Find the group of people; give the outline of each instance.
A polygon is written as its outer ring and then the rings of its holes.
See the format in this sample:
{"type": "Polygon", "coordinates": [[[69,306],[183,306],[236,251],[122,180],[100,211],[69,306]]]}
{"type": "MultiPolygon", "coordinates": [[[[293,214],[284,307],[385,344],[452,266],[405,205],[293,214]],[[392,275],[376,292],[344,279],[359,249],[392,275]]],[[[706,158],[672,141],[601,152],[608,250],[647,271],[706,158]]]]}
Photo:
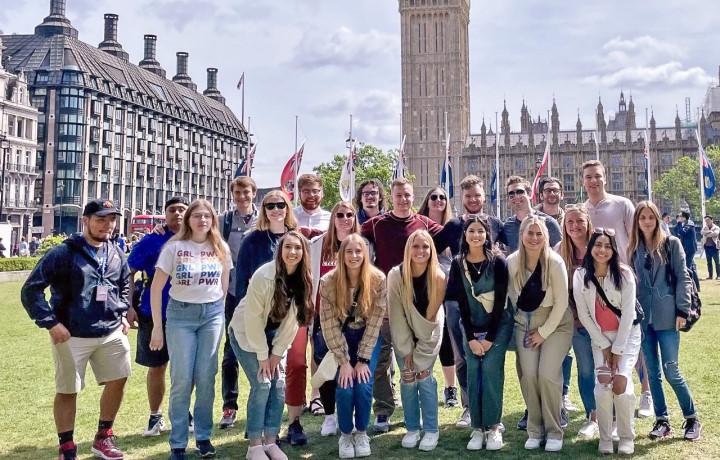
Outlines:
{"type": "Polygon", "coordinates": [[[110,201],[92,200],[83,211],[83,233],[74,235],[42,258],[22,288],[22,301],[32,320],[50,332],[56,369],[55,417],[61,460],[77,458],[73,436],[76,395],[83,388],[87,361],[104,389],[92,452],[107,460],[124,458],[111,431],[131,369],[127,328],[138,325],[136,362],[145,367],[150,417],[143,435],[155,436],[169,429],[161,412],[168,362],[170,369],[169,411],[171,459],[184,459],[191,432],[200,457],[215,456],[212,438],[215,377],[221,361],[223,412],[219,428],[233,427],[239,408],[238,374],[241,368],[250,384],[245,413],[249,460],[286,460],[278,442],[285,405],[288,413],[287,443],[294,447],[309,442],[300,420],[307,401],[307,352],[310,345],[311,412],[324,416],[320,435],[338,437],[339,458],[369,457],[371,412],[375,414],[374,430],[387,432],[396,405],[393,377],[397,365],[406,432],[400,444],[407,449],[433,450],[439,442],[438,385],[432,372],[439,356],[445,382],[444,405],[465,408],[457,426],[471,428],[467,450],[503,449],[503,401],[507,350],[515,350],[516,370],[527,412],[517,427],[527,430],[526,449],[562,450],[572,349],[577,366],[578,386],[587,417],[579,436],[599,439],[599,452],[625,454],[634,453],[635,368],[642,377],[646,412],[651,404],[657,419],[649,436],[657,440],[673,435],[662,383],[663,374],[675,393],[684,417],[684,439],[699,440],[702,429],[688,384],[682,376],[678,359],[680,332],[689,316],[691,281],[681,240],[664,232],[659,208],[647,200],[636,204],[605,191],[605,169],[599,161],[588,161],[581,168],[588,201],[562,207],[562,185],[550,177],[541,184],[543,203],[537,210],[531,206],[529,181],[514,175],[506,180],[506,194],[512,214],[503,221],[484,212],[484,185],[475,175],[461,180],[463,212],[455,217],[443,188],[431,189],[415,213],[413,185],[404,177],[391,185],[391,209],[387,211],[383,186],[377,179],[361,183],[354,203],[339,201],[330,212],[322,209],[323,181],[315,174],[298,177],[300,205],[293,209],[285,192],[271,191],[255,206],[256,183],[249,177],[238,177],[231,183],[235,209],[219,216],[208,201],[173,197],[165,203],[166,222],[134,245],[128,258],[111,240],[119,212],[110,201]],[[142,288],[139,305],[129,306],[136,288],[142,288]],[[49,303],[43,293],[49,285],[54,291],[49,303]],[[136,287],[133,279],[140,271],[142,282],[136,287]]]}

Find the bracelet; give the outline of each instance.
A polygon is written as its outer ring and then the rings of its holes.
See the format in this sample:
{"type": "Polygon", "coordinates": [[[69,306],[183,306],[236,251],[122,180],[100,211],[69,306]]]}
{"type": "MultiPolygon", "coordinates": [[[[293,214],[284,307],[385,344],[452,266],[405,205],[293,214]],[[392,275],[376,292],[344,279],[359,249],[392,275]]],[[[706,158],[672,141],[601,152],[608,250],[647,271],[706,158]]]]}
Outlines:
{"type": "Polygon", "coordinates": [[[365,358],[359,357],[358,357],[357,361],[360,363],[366,364],[366,365],[370,363],[370,360],[365,358]]]}

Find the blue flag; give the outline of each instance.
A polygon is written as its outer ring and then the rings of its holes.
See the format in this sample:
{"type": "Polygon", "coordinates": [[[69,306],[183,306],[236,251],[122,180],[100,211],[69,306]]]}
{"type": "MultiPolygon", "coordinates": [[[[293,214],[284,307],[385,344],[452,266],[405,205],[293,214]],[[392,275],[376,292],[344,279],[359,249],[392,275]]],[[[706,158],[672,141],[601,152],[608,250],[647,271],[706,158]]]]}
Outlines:
{"type": "Polygon", "coordinates": [[[443,163],[440,180],[440,186],[448,193],[448,198],[452,199],[454,196],[454,192],[452,164],[448,161],[443,163]],[[449,176],[449,179],[445,176],[449,176]]]}
{"type": "Polygon", "coordinates": [[[716,183],[714,173],[711,165],[702,144],[698,129],[696,132],[696,137],[698,145],[699,161],[701,169],[702,167],[703,182],[703,186],[706,200],[707,199],[711,198],[715,191],[715,187],[716,183]]]}
{"type": "Polygon", "coordinates": [[[493,173],[491,181],[490,189],[490,193],[491,203],[496,203],[498,194],[497,187],[497,166],[493,169],[493,173]]]}

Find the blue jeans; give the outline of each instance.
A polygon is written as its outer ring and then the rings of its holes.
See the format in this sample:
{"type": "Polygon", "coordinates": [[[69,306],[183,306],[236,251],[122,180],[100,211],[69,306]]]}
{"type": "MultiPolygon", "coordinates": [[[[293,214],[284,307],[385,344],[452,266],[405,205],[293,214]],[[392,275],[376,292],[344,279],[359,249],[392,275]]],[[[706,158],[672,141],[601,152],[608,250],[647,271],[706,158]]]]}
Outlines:
{"type": "MultiPolygon", "coordinates": [[[[426,433],[430,432],[435,433],[439,431],[438,424],[438,403],[437,382],[433,376],[431,367],[429,376],[421,380],[416,379],[411,383],[406,383],[401,376],[400,393],[403,406],[404,419],[407,431],[419,431],[421,428],[420,422],[421,410],[422,412],[422,428],[426,433]]],[[[404,358],[396,355],[396,359],[401,370],[401,375],[404,368],[404,358]]]]}
{"type": "MultiPolygon", "coordinates": [[[[343,388],[336,379],[336,391],[335,395],[337,420],[341,433],[346,434],[351,434],[354,427],[358,432],[366,431],[369,423],[373,393],[373,378],[378,362],[383,339],[379,337],[368,365],[370,372],[370,380],[366,383],[360,383],[355,378],[351,387],[343,388]]],[[[350,364],[354,367],[357,362],[357,355],[358,347],[363,335],[365,328],[355,330],[348,327],[344,333],[348,347],[348,352],[351,359],[350,364]]]]}
{"type": "Polygon", "coordinates": [[[207,303],[191,303],[176,301],[170,297],[167,308],[166,337],[169,356],[171,385],[169,400],[169,413],[172,429],[169,439],[171,448],[186,448],[188,440],[188,414],[193,386],[195,387],[194,432],[196,441],[210,440],[213,425],[212,414],[215,392],[215,377],[218,369],[219,347],[224,327],[224,299],[207,303]]]}
{"type": "Polygon", "coordinates": [[[280,367],[280,371],[275,374],[272,380],[268,381],[259,380],[259,361],[256,353],[246,351],[241,349],[231,328],[229,334],[232,349],[250,384],[250,390],[248,396],[246,413],[247,417],[246,431],[249,439],[258,439],[265,435],[265,439],[274,440],[279,434],[285,399],[285,379],[284,362],[280,367]]]}
{"type": "Polygon", "coordinates": [[[572,345],[576,362],[578,375],[577,379],[580,395],[585,409],[586,417],[589,417],[590,413],[596,409],[596,404],[594,392],[595,382],[595,368],[590,336],[585,328],[581,327],[575,329],[572,341],[572,345]]]}
{"type": "Polygon", "coordinates": [[[668,412],[662,383],[660,362],[665,378],[674,391],[685,418],[692,418],[697,416],[692,396],[686,381],[680,372],[678,362],[680,339],[680,333],[675,330],[667,330],[657,331],[653,329],[651,325],[643,327],[642,349],[645,357],[648,373],[648,378],[654,405],[655,414],[657,419],[668,420],[668,412]]]}
{"type": "Polygon", "coordinates": [[[460,322],[460,313],[457,301],[446,301],[444,304],[446,311],[446,321],[454,353],[454,360],[458,382],[461,389],[461,398],[463,407],[468,407],[467,380],[467,367],[464,344],[465,341],[463,329],[460,322]]]}
{"type": "Polygon", "coordinates": [[[571,352],[566,355],[563,361],[562,365],[563,379],[563,384],[562,395],[565,396],[569,393],[569,389],[571,376],[573,357],[571,352]]]}

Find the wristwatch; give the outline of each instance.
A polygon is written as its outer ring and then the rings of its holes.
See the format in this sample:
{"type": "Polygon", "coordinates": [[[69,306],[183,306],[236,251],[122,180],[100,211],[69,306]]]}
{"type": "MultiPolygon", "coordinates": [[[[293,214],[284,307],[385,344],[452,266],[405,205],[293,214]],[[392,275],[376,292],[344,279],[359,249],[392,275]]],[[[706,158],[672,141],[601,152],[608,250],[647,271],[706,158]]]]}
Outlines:
{"type": "Polygon", "coordinates": [[[360,363],[366,364],[366,365],[370,363],[370,360],[365,358],[359,357],[358,357],[357,361],[360,363]]]}

